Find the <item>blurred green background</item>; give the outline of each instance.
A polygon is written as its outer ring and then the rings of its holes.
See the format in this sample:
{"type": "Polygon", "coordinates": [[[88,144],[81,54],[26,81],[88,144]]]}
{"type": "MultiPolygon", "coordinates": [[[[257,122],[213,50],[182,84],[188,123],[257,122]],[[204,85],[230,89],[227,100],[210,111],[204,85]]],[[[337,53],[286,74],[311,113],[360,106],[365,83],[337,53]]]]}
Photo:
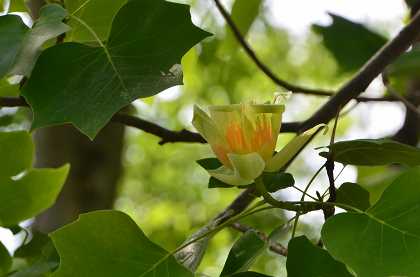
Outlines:
{"type": "MultiPolygon", "coordinates": [[[[308,87],[335,90],[352,76],[368,57],[389,38],[395,35],[409,17],[409,10],[403,0],[356,0],[352,1],[322,0],[318,1],[248,0],[222,1],[232,12],[233,18],[261,60],[279,76],[291,83],[308,87]],[[363,24],[359,25],[347,21],[341,17],[363,24]],[[331,35],[339,44],[330,43],[331,35]],[[338,15],[327,15],[329,11],[338,15]]],[[[196,230],[203,226],[227,206],[241,190],[238,189],[207,189],[208,174],[194,162],[201,158],[213,156],[207,145],[182,143],[159,145],[159,139],[136,129],[126,128],[122,160],[123,166],[114,207],[127,213],[135,220],[150,239],[169,250],[175,248],[196,230]]],[[[133,102],[134,114],[173,130],[185,128],[193,130],[191,124],[193,104],[202,106],[252,101],[263,102],[271,100],[275,91],[285,91],[278,87],[259,70],[240,47],[211,0],[191,0],[187,1],[172,1],[190,4],[194,23],[214,35],[189,51],[182,61],[184,73],[184,86],[171,88],[153,97],[133,102]]],[[[400,103],[352,103],[344,107],[345,115],[340,118],[337,139],[374,138],[394,135],[401,127],[405,118],[405,107],[400,103]]],[[[337,182],[358,181],[372,192],[372,202],[376,199],[388,182],[398,172],[398,168],[380,167],[368,170],[364,168],[346,167],[337,182]]],[[[218,276],[232,244],[240,234],[233,229],[225,229],[213,238],[198,272],[211,276],[218,276]]],[[[313,148],[328,145],[329,136],[318,136],[288,170],[296,178],[296,186],[303,188],[314,173],[324,162],[313,148]]],[[[304,120],[326,101],[325,97],[294,95],[288,100],[284,121],[304,120]]],[[[275,211],[256,214],[243,222],[267,233],[294,215],[275,211]]],[[[285,258],[268,251],[257,260],[252,270],[277,276],[285,276],[285,258]]],[[[302,217],[297,233],[306,235],[314,241],[318,240],[322,213],[313,213],[302,217]]],[[[374,81],[365,94],[369,96],[378,97],[387,93],[382,81],[380,77],[374,81]]],[[[326,187],[326,176],[322,173],[309,193],[314,195],[317,190],[322,193],[326,187]]],[[[15,110],[1,109],[0,114],[0,126],[5,126],[11,122],[10,114],[15,114],[15,110]]],[[[291,188],[278,194],[282,199],[299,199],[301,193],[291,188]]],[[[280,134],[278,148],[282,147],[293,135],[280,134]]],[[[285,246],[290,236],[290,228],[285,231],[280,240],[285,246]]],[[[15,121],[21,122],[28,111],[19,111],[15,121]]],[[[27,123],[21,125],[8,125],[8,128],[29,128],[27,123]]],[[[343,169],[337,165],[336,173],[343,169]]]]}

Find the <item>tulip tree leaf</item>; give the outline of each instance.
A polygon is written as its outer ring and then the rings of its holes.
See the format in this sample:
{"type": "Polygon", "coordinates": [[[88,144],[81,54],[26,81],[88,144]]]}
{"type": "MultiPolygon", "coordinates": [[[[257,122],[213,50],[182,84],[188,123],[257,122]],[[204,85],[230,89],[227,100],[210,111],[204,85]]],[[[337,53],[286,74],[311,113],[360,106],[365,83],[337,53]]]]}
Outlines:
{"type": "Polygon", "coordinates": [[[62,22],[67,15],[67,11],[58,4],[51,4],[43,7],[40,11],[40,17],[35,23],[32,29],[29,30],[26,34],[19,52],[16,58],[16,62],[11,70],[10,74],[17,75],[22,75],[29,76],[41,51],[41,47],[45,42],[58,36],[70,30],[69,26],[62,22]]]}
{"type": "Polygon", "coordinates": [[[254,230],[248,231],[236,241],[230,251],[221,274],[220,276],[230,276],[233,274],[241,272],[248,270],[255,260],[262,252],[266,247],[266,242],[260,238],[260,237],[254,230]]]}
{"type": "Polygon", "coordinates": [[[15,63],[18,54],[25,37],[25,35],[28,29],[19,16],[15,15],[5,15],[0,17],[0,75],[0,79],[6,75],[11,69],[15,63]]]}
{"type": "Polygon", "coordinates": [[[332,53],[343,72],[353,71],[359,68],[387,42],[386,38],[372,31],[361,24],[349,20],[343,17],[334,14],[330,14],[333,20],[332,24],[328,26],[313,25],[312,28],[316,33],[322,36],[324,44],[328,50],[332,53]]]}
{"type": "Polygon", "coordinates": [[[34,152],[34,148],[31,139],[30,135],[26,132],[22,131],[16,132],[0,132],[0,180],[2,182],[24,171],[32,165],[32,159],[34,152]]]}
{"type": "Polygon", "coordinates": [[[27,7],[26,4],[27,0],[9,0],[10,4],[8,12],[25,12],[27,11],[27,7]]]}
{"type": "Polygon", "coordinates": [[[8,251],[2,243],[0,241],[0,276],[6,276],[12,264],[12,259],[8,251]]]}
{"type": "MultiPolygon", "coordinates": [[[[413,166],[420,165],[420,149],[390,140],[386,139],[361,139],[359,140],[343,141],[335,143],[329,149],[334,153],[333,158],[334,160],[343,164],[371,166],[393,164],[401,164],[409,166],[413,166]]],[[[326,152],[321,152],[320,155],[327,158],[328,153],[326,152]]]]}
{"type": "Polygon", "coordinates": [[[203,168],[207,170],[213,170],[218,168],[222,166],[222,163],[216,158],[206,158],[198,160],[197,159],[197,163],[203,168]]]}
{"type": "MultiPolygon", "coordinates": [[[[202,159],[196,161],[200,166],[206,170],[213,170],[218,168],[222,166],[222,163],[216,158],[206,158],[202,159]]],[[[208,184],[208,188],[231,188],[234,186],[225,183],[213,177],[210,177],[209,180],[208,184]]]]}
{"type": "MultiPolygon", "coordinates": [[[[259,13],[262,2],[262,0],[236,0],[233,5],[231,15],[233,20],[236,24],[242,35],[246,36],[248,32],[259,13]]],[[[226,47],[227,47],[231,50],[235,50],[236,45],[236,39],[233,34],[230,28],[226,25],[226,30],[227,34],[225,40],[226,47]]]]}
{"type": "Polygon", "coordinates": [[[0,226],[9,226],[14,225],[23,220],[33,217],[52,205],[57,197],[66,178],[69,168],[67,165],[57,169],[34,169],[30,168],[32,161],[33,147],[30,135],[26,132],[0,132],[0,226]]]}
{"type": "Polygon", "coordinates": [[[171,277],[193,277],[192,273],[176,262],[175,258],[166,251],[149,240],[142,231],[128,215],[118,211],[98,211],[81,215],[78,220],[50,234],[60,256],[60,265],[58,269],[52,276],[57,277],[87,276],[94,277],[112,277],[116,276],[133,277],[150,277],[154,276],[171,277]]]}
{"type": "Polygon", "coordinates": [[[27,244],[21,247],[15,252],[14,256],[25,260],[27,265],[11,275],[9,277],[39,277],[50,276],[51,273],[56,270],[59,264],[59,257],[57,252],[51,240],[48,235],[42,234],[34,231],[32,240],[27,244]]]}
{"type": "Polygon", "coordinates": [[[10,83],[5,79],[0,79],[0,96],[16,96],[19,94],[19,90],[18,85],[15,85],[10,83]]]}
{"type": "MultiPolygon", "coordinates": [[[[95,32],[101,40],[106,40],[109,34],[111,27],[111,22],[118,11],[128,0],[91,0],[87,2],[86,0],[65,0],[65,6],[69,13],[74,13],[87,23],[95,32]]],[[[71,41],[86,42],[96,42],[95,39],[89,31],[79,22],[71,19],[69,23],[72,29],[65,38],[71,41]]]]}
{"type": "Polygon", "coordinates": [[[28,28],[22,21],[20,17],[12,15],[0,16],[0,52],[5,54],[0,57],[0,78],[6,75],[30,75],[32,69],[40,52],[42,45],[47,41],[69,30],[69,26],[61,22],[67,15],[66,10],[57,4],[51,4],[43,7],[40,12],[40,17],[35,23],[32,29],[28,28]]]}
{"type": "Polygon", "coordinates": [[[209,180],[208,184],[208,188],[233,188],[234,186],[227,184],[213,177],[210,177],[209,180]]]}
{"type": "Polygon", "coordinates": [[[420,5],[420,1],[418,0],[405,0],[406,4],[411,8],[415,8],[416,6],[417,4],[417,6],[420,5]]]}
{"type": "Polygon", "coordinates": [[[337,189],[336,196],[336,200],[335,202],[348,205],[357,208],[361,210],[365,210],[370,207],[369,196],[370,198],[369,192],[359,185],[354,183],[344,183],[337,189]]]}
{"type": "Polygon", "coordinates": [[[122,108],[138,98],[152,96],[169,87],[182,84],[182,76],[180,68],[181,57],[194,45],[210,34],[192,24],[189,13],[188,6],[160,0],[131,0],[120,9],[114,19],[109,38],[103,47],[92,47],[77,43],[63,43],[50,48],[42,53],[27,84],[23,89],[23,95],[31,106],[34,112],[33,128],[37,128],[56,124],[71,123],[92,139],[100,129],[105,126],[112,116],[122,108]]]}
{"type": "Polygon", "coordinates": [[[365,212],[361,211],[350,213],[342,213],[328,219],[322,229],[322,239],[327,249],[333,257],[349,266],[359,276],[379,277],[388,276],[417,276],[420,271],[420,264],[416,261],[420,260],[420,227],[418,223],[418,216],[420,212],[420,187],[417,182],[420,178],[420,168],[414,168],[402,174],[386,189],[377,203],[365,212]]]}
{"type": "Polygon", "coordinates": [[[290,173],[280,172],[263,172],[262,177],[263,177],[263,181],[266,188],[268,192],[273,192],[293,186],[295,182],[294,178],[290,173]]]}
{"type": "Polygon", "coordinates": [[[420,76],[420,46],[417,46],[409,51],[404,53],[395,60],[392,64],[388,66],[386,71],[388,76],[392,77],[415,78],[420,76]]]}
{"type": "MultiPolygon", "coordinates": [[[[262,0],[236,0],[232,7],[232,18],[240,30],[241,34],[245,36],[248,32],[252,24],[259,13],[262,2],[262,0]]],[[[227,30],[231,29],[226,26],[227,30]]]]}
{"type": "Polygon", "coordinates": [[[323,249],[316,246],[304,236],[293,238],[289,243],[288,248],[288,255],[286,264],[288,275],[288,277],[334,277],[338,276],[343,277],[353,277],[347,270],[344,264],[333,259],[329,253],[323,249]]]}

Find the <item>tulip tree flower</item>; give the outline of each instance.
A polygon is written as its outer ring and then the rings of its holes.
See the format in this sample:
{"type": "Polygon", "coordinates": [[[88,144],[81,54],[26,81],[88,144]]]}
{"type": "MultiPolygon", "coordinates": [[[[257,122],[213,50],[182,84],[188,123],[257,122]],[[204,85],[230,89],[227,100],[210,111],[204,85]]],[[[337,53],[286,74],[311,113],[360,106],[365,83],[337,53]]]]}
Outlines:
{"type": "Polygon", "coordinates": [[[214,153],[223,165],[219,168],[212,170],[208,170],[209,174],[215,178],[227,184],[234,186],[242,186],[250,184],[264,172],[276,172],[286,165],[291,158],[296,154],[316,131],[325,125],[319,125],[297,136],[289,142],[286,146],[273,156],[276,145],[278,135],[280,130],[284,105],[280,104],[232,104],[234,105],[209,106],[209,115],[197,106],[194,107],[193,125],[207,141],[210,145],[214,153]]]}

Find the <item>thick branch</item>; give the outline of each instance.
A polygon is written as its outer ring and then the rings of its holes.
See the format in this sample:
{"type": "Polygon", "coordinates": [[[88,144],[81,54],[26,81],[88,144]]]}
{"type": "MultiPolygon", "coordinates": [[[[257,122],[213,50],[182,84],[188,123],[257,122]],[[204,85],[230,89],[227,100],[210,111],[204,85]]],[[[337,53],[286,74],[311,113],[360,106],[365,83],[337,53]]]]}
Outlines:
{"type": "MultiPolygon", "coordinates": [[[[161,138],[160,144],[179,142],[192,143],[207,143],[204,139],[200,134],[183,129],[184,130],[176,131],[170,130],[152,122],[133,116],[126,114],[118,113],[112,117],[111,121],[117,123],[136,128],[161,138]]],[[[28,105],[23,98],[15,97],[0,97],[0,107],[28,107],[28,105]]],[[[298,132],[301,122],[290,122],[288,123],[283,123],[281,131],[286,133],[287,132],[298,132]]]]}
{"type": "Polygon", "coordinates": [[[17,97],[0,97],[0,107],[27,107],[28,105],[23,98],[17,97]]]}
{"type": "Polygon", "coordinates": [[[160,126],[154,123],[144,120],[140,118],[125,114],[117,114],[112,117],[112,122],[116,122],[142,130],[146,132],[154,135],[161,138],[160,144],[162,145],[166,143],[181,142],[188,142],[207,143],[200,134],[189,131],[185,129],[178,131],[173,131],[160,126]]]}

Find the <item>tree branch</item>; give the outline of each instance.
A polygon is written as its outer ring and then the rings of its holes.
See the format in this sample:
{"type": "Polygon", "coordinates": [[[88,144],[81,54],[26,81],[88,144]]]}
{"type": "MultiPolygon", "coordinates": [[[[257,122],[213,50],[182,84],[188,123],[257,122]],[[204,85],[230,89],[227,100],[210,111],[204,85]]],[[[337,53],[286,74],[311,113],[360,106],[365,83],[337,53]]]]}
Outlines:
{"type": "Polygon", "coordinates": [[[28,107],[28,105],[24,99],[20,97],[0,97],[0,107],[28,107]]]}
{"type": "Polygon", "coordinates": [[[255,229],[251,227],[243,225],[243,224],[237,222],[230,225],[231,228],[240,232],[244,233],[250,230],[254,230],[260,237],[260,238],[268,243],[269,247],[270,250],[275,253],[283,256],[287,256],[288,252],[288,249],[279,243],[270,241],[267,235],[261,231],[255,229]]]}
{"type": "Polygon", "coordinates": [[[167,143],[182,142],[186,142],[193,143],[191,142],[202,143],[207,143],[204,139],[200,134],[189,131],[185,129],[178,131],[173,131],[160,126],[156,124],[142,119],[137,117],[121,113],[117,113],[112,117],[111,121],[119,123],[142,130],[146,132],[154,135],[161,138],[160,145],[167,143]]]}
{"type": "MultiPolygon", "coordinates": [[[[179,131],[175,131],[167,129],[159,125],[149,121],[130,115],[122,113],[117,113],[111,118],[111,122],[119,123],[128,126],[141,130],[161,138],[160,145],[167,143],[183,142],[186,143],[207,143],[202,136],[198,133],[192,132],[185,129],[179,131]]],[[[0,97],[0,107],[29,107],[24,98],[18,97],[0,97]]],[[[298,131],[301,123],[299,122],[290,122],[284,123],[282,125],[281,131],[285,133],[290,132],[294,133],[298,131]]]]}

